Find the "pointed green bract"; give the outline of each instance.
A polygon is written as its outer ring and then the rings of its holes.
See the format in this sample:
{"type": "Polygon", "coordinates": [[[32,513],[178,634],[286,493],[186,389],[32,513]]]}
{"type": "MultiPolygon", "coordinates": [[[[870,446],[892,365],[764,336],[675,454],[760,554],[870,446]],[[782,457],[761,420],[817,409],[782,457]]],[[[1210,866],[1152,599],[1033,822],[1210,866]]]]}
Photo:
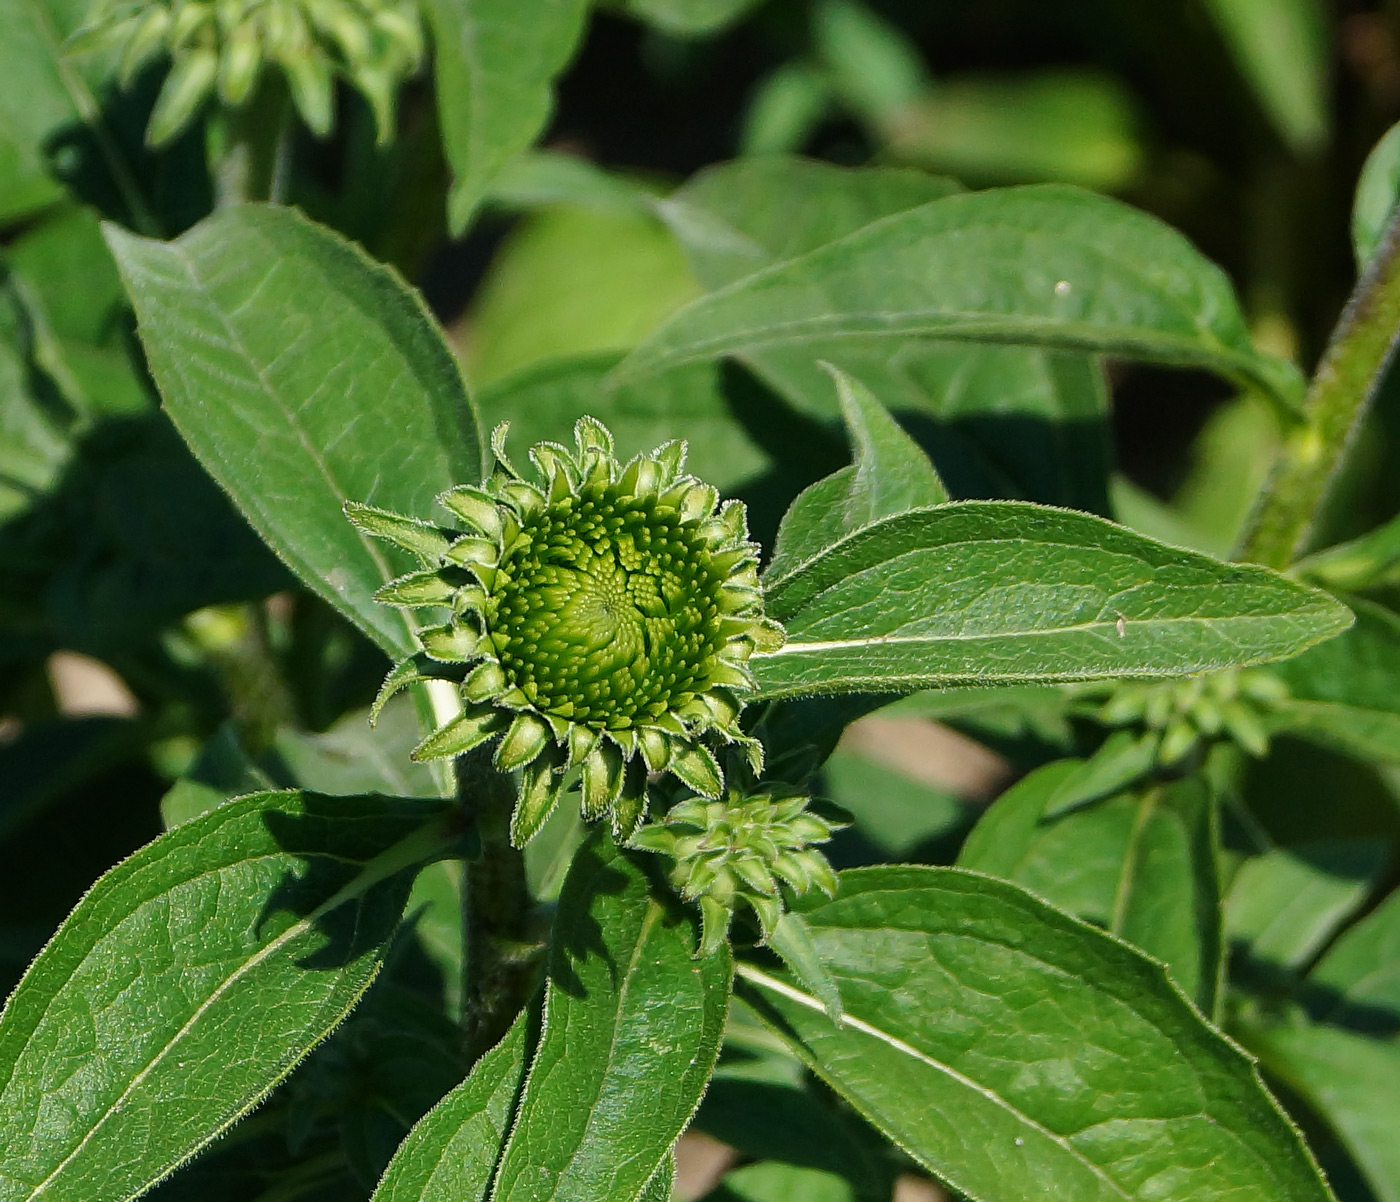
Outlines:
{"type": "Polygon", "coordinates": [[[170,0],[148,0],[116,5],[97,0],[73,40],[75,54],[102,47],[116,49],[121,57],[120,85],[130,87],[146,62],[164,52],[174,61],[147,129],[147,142],[159,147],[181,133],[216,87],[221,102],[235,108],[252,98],[264,63],[274,63],[285,73],[295,106],[306,124],[320,137],[330,132],[334,117],[334,80],[337,74],[352,83],[371,104],[380,143],[392,137],[396,88],[416,71],[425,47],[417,4],[405,0],[222,0],[217,4],[170,0]]]}
{"type": "Polygon", "coordinates": [[[722,799],[695,797],[673,806],[661,821],[644,826],[631,837],[632,846],[665,855],[672,861],[671,882],[686,900],[700,903],[703,932],[700,955],[711,955],[723,945],[735,910],[741,900],[754,912],[765,940],[772,938],[785,911],[780,882],[799,895],[815,886],[829,895],[835,892],[837,878],[818,847],[845,825],[807,809],[811,797],[801,790],[776,784],[745,784],[741,770],[731,773],[731,785],[722,799]]]}
{"type": "Polygon", "coordinates": [[[376,597],[389,605],[447,608],[452,619],[420,631],[427,654],[403,662],[386,683],[386,691],[429,675],[458,680],[449,665],[470,665],[461,687],[466,712],[423,741],[414,754],[419,760],[456,756],[503,733],[494,761],[502,771],[522,771],[512,838],[523,845],[542,824],[572,768],[581,768],[583,813],[592,820],[610,817],[621,838],[632,834],[646,813],[647,773],[669,772],[702,796],[719,797],[725,781],[712,746],[740,744],[758,761],[761,749],[739,728],[740,697],[754,687],[746,663],[755,649],[781,646],[782,630],[764,616],[757,581],[757,546],[748,541],[742,504],[720,504],[716,490],[683,473],[684,444],[672,442],[622,465],[614,456],[611,435],[599,422],[585,417],[575,425],[575,448],[540,442],[529,451],[536,479],[527,481],[506,458],[503,426],[491,440],[498,466],[483,486],[450,488],[439,503],[468,528],[458,533],[362,506],[346,507],[358,527],[436,561],[383,587],[376,597]]]}

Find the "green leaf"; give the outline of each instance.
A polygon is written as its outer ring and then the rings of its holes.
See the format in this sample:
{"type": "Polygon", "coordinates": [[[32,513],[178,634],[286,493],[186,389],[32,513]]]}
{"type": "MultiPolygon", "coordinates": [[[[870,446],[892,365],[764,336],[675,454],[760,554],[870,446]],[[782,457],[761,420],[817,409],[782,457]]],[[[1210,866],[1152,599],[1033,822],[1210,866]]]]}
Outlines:
{"type": "Polygon", "coordinates": [[[1214,1009],[1223,954],[1219,880],[1214,858],[1217,839],[1214,805],[1204,782],[1194,777],[1168,785],[1151,785],[1057,818],[1052,809],[1087,765],[1079,761],[1059,761],[1030,775],[996,801],[970,834],[957,863],[960,867],[986,872],[1020,885],[1056,906],[1103,927],[1163,962],[1181,987],[1207,1015],[1214,1009]]]}
{"type": "Polygon", "coordinates": [[[515,154],[528,148],[546,125],[553,103],[552,84],[570,60],[584,31],[588,0],[541,0],[524,10],[513,0],[431,0],[427,7],[435,44],[436,91],[444,146],[454,179],[448,203],[450,228],[455,236],[465,229],[492,182],[515,154]]]}
{"type": "Polygon", "coordinates": [[[206,470],[232,496],[256,530],[303,581],[341,611],[396,660],[415,650],[408,617],[372,601],[375,589],[414,565],[353,528],[341,510],[354,499],[416,517],[429,517],[434,496],[451,485],[480,479],[481,453],[475,415],[454,360],[420,299],[400,278],[333,234],[289,209],[244,206],[219,212],[171,243],[150,242],[108,225],[107,236],[136,310],[142,341],[167,411],[206,470]]]}
{"type": "Polygon", "coordinates": [[[1352,540],[1332,546],[1307,556],[1298,562],[1291,570],[1302,578],[1334,591],[1357,591],[1400,584],[1400,516],[1352,540]]]}
{"type": "Polygon", "coordinates": [[[512,159],[495,178],[490,193],[491,202],[510,208],[530,209],[564,205],[607,211],[635,212],[649,208],[652,201],[651,193],[639,182],[610,172],[589,161],[562,152],[539,150],[523,152],[512,159]]]}
{"type": "Polygon", "coordinates": [[[135,1197],[246,1113],[339,1023],[370,983],[400,917],[414,870],[452,845],[438,805],[365,797],[334,799],[296,792],[268,792],[241,798],[169,832],[100,878],[36,960],[0,1015],[0,1129],[11,1136],[0,1149],[0,1199],[49,1197],[79,1202],[135,1197]]]}
{"type": "Polygon", "coordinates": [[[870,526],[878,520],[916,508],[938,505],[949,499],[940,477],[920,447],[898,424],[869,389],[837,368],[832,368],[854,454],[853,465],[823,479],[800,494],[782,520],[768,573],[777,578],[844,538],[870,526]]]}
{"type": "Polygon", "coordinates": [[[1391,127],[1370,152],[1362,169],[1357,185],[1351,222],[1351,238],[1358,270],[1364,270],[1377,250],[1387,220],[1400,194],[1400,124],[1391,127]]]}
{"type": "Polygon", "coordinates": [[[734,161],[702,170],[658,206],[658,210],[684,246],[698,280],[709,290],[717,290],[755,272],[810,252],[879,220],[963,191],[960,183],[911,169],[891,168],[850,169],[796,157],[775,156],[734,161]]]}
{"type": "Polygon", "coordinates": [[[529,1015],[523,1011],[500,1043],[483,1056],[466,1079],[415,1125],[395,1155],[373,1195],[373,1202],[485,1202],[524,1076],[529,1046],[529,1015]]]}
{"type": "Polygon", "coordinates": [[[1376,839],[1336,839],[1278,848],[1245,862],[1232,881],[1225,902],[1226,933],[1231,942],[1245,944],[1251,959],[1261,964],[1294,970],[1305,965],[1347,918],[1358,910],[1372,890],[1386,861],[1386,844],[1376,839]]]}
{"type": "Polygon", "coordinates": [[[953,839],[968,825],[975,810],[944,789],[911,777],[869,750],[853,746],[840,748],[821,766],[821,784],[817,792],[854,816],[857,833],[874,846],[885,860],[917,862],[924,858],[914,850],[928,841],[953,839]]]}
{"type": "MultiPolygon", "coordinates": [[[[792,406],[822,419],[840,416],[820,362],[832,363],[867,385],[907,424],[918,421],[927,446],[939,448],[937,464],[954,495],[1019,497],[1106,513],[1107,442],[1103,427],[1108,399],[1100,368],[1091,356],[1070,352],[966,342],[940,343],[914,336],[854,339],[840,336],[743,355],[792,406]]],[[[962,190],[955,182],[914,171],[885,168],[847,169],[791,157],[736,161],[701,172],[658,207],[684,245],[698,277],[707,288],[719,289],[745,276],[815,250],[862,228],[962,190]]]]}
{"type": "Polygon", "coordinates": [[[739,969],[743,990],[823,1078],[920,1164],[972,1199],[1087,1202],[1153,1197],[1172,1202],[1224,1197],[1326,1202],[1331,1196],[1299,1135],[1261,1085],[1248,1059],[1199,1017],[1153,961],[1009,885],[960,870],[886,867],[845,872],[835,900],[799,905],[846,1004],[844,1026],[831,1024],[819,1002],[783,979],[746,965],[739,969]]]}
{"type": "Polygon", "coordinates": [[[962,684],[1189,673],[1286,657],[1347,627],[1350,612],[1330,598],[1260,567],[1223,564],[1200,554],[1164,546],[1093,516],[1015,503],[965,501],[886,518],[765,583],[768,612],[788,628],[785,647],[751,659],[762,696],[895,691],[962,684]]]}
{"type": "Polygon", "coordinates": [[[0,221],[15,219],[60,198],[61,192],[49,177],[45,148],[56,131],[96,112],[96,105],[86,82],[62,52],[62,42],[75,28],[87,6],[87,0],[13,0],[0,9],[0,77],[6,81],[0,92],[0,169],[0,221]]]}
{"type": "Polygon", "coordinates": [[[893,1169],[882,1140],[844,1106],[833,1106],[826,1091],[808,1080],[801,1066],[762,1024],[741,1001],[733,1005],[723,1059],[694,1122],[696,1128],[734,1149],[744,1159],[777,1161],[846,1178],[862,1202],[889,1202],[893,1187],[893,1169]],[[737,1024],[742,1021],[755,1039],[738,1035],[737,1024]]]}
{"type": "Polygon", "coordinates": [[[650,212],[561,206],[530,214],[511,233],[493,260],[491,272],[474,300],[470,317],[472,333],[469,361],[473,381],[482,385],[544,359],[630,349],[697,293],[682,252],[668,230],[650,212]]]}
{"type": "Polygon", "coordinates": [[[373,728],[369,725],[367,709],[357,709],[341,717],[324,733],[309,733],[285,728],[277,733],[271,753],[296,785],[321,793],[340,795],[372,793],[404,797],[433,797],[441,794],[441,783],[429,764],[414,763],[409,755],[422,737],[413,705],[405,698],[395,698],[384,708],[373,728]]]}
{"type": "Polygon", "coordinates": [[[1327,138],[1330,124],[1328,20],[1325,6],[1317,0],[1208,0],[1205,6],[1264,111],[1286,142],[1299,154],[1311,154],[1319,150],[1327,138]]]}
{"type": "Polygon", "coordinates": [[[894,157],[981,183],[1064,182],[1104,190],[1120,189],[1134,180],[1144,162],[1131,95],[1119,80],[1096,70],[1060,67],[1034,71],[968,74],[941,79],[882,129],[894,157]]]}
{"type": "Polygon", "coordinates": [[[1309,650],[1295,660],[1273,669],[1289,687],[1291,697],[1273,707],[1271,726],[1367,760],[1400,765],[1400,698],[1394,683],[1400,673],[1400,618],[1380,605],[1356,599],[1350,603],[1356,616],[1356,625],[1335,640],[1309,650]]]}
{"type": "Polygon", "coordinates": [[[644,342],[618,370],[618,380],[639,377],[697,359],[841,339],[929,338],[1080,350],[1133,359],[1204,368],[1261,388],[1289,409],[1296,408],[1303,387],[1295,367],[1254,349],[1228,279],[1177,233],[1148,215],[1103,197],[1061,186],[1039,186],[948,196],[872,224],[789,261],[764,269],[690,305],[644,342]]]}
{"type": "Polygon", "coordinates": [[[760,0],[627,0],[626,10],[630,13],[668,34],[680,37],[692,37],[717,33],[743,15],[748,10],[757,6],[760,0]]]}
{"type": "Polygon", "coordinates": [[[1119,730],[1110,734],[1100,746],[1055,792],[1046,805],[1043,817],[1052,819],[1081,806],[1122,791],[1148,775],[1155,768],[1159,739],[1136,730],[1119,730]]]}
{"type": "Polygon", "coordinates": [[[596,838],[578,854],[559,903],[552,941],[542,1034],[491,1198],[503,1202],[528,1196],[538,1202],[585,1202],[636,1197],[659,1167],[696,1109],[714,1066],[728,1002],[731,965],[727,950],[697,961],[693,917],[671,912],[652,896],[646,875],[608,842],[596,838]]]}
{"type": "Polygon", "coordinates": [[[1400,892],[1393,892],[1383,903],[1340,936],[1311,972],[1306,980],[1310,988],[1318,992],[1319,1014],[1331,1023],[1392,1035],[1400,1030],[1400,892]]]}
{"type": "Polygon", "coordinates": [[[740,156],[759,158],[798,151],[813,137],[827,113],[833,94],[828,75],[812,63],[791,60],[776,67],[758,86],[745,112],[739,147],[740,156]]]}
{"type": "Polygon", "coordinates": [[[653,449],[674,438],[683,437],[687,445],[687,470],[728,495],[739,484],[762,475],[771,460],[752,442],[730,412],[712,364],[691,365],[642,385],[611,390],[601,383],[620,357],[616,352],[543,361],[484,387],[476,397],[487,427],[509,419],[511,444],[524,447],[546,440],[567,443],[577,419],[585,415],[599,418],[613,434],[619,458],[625,459],[653,449]]]}
{"type": "Polygon", "coordinates": [[[1249,1049],[1259,1056],[1267,1069],[1294,1090],[1334,1129],[1365,1175],[1378,1202],[1400,1202],[1400,1143],[1394,1138],[1400,1126],[1400,1107],[1395,1082],[1400,1079],[1400,1045],[1372,1040],[1347,1031],[1322,1026],[1288,1027],[1247,1035],[1249,1049]]]}
{"type": "Polygon", "coordinates": [[[851,1184],[841,1177],[824,1171],[773,1162],[763,1162],[742,1167],[727,1174],[718,1189],[705,1196],[707,1202],[854,1202],[857,1197],[851,1184]]]}
{"type": "Polygon", "coordinates": [[[677,1170],[674,1151],[668,1153],[635,1201],[638,1202],[671,1202],[676,1179],[677,1170]]]}
{"type": "Polygon", "coordinates": [[[902,29],[872,12],[870,8],[856,0],[818,0],[813,13],[813,39],[833,79],[833,83],[849,107],[865,119],[881,127],[897,122],[926,87],[926,70],[918,47],[902,29]]]}

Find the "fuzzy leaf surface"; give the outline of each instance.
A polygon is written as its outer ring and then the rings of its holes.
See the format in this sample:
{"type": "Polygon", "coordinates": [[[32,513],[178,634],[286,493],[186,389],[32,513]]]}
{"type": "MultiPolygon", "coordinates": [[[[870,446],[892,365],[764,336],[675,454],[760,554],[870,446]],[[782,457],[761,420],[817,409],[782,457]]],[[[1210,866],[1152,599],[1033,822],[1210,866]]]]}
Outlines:
{"type": "Polygon", "coordinates": [[[1264,1089],[1247,1057],[1209,1026],[1169,983],[1159,964],[1004,882],[952,869],[883,867],[845,872],[835,900],[800,905],[845,1002],[846,1024],[834,1026],[819,1003],[786,980],[747,966],[740,970],[745,992],[823,1078],[921,1164],[967,1196],[985,1202],[1090,1202],[1146,1198],[1174,1202],[1206,1198],[1326,1202],[1331,1196],[1299,1135],[1264,1089]]]}
{"type": "Polygon", "coordinates": [[[714,1066],[728,1004],[731,963],[727,950],[695,960],[696,936],[690,915],[666,910],[651,894],[646,874],[610,844],[596,839],[579,853],[561,894],[552,945],[542,1033],[492,1194],[494,1202],[576,1202],[636,1198],[656,1172],[697,1107],[714,1066]]]}
{"type": "Polygon", "coordinates": [[[426,6],[435,41],[436,90],[445,151],[455,177],[449,199],[449,222],[454,233],[462,232],[496,176],[517,153],[527,149],[546,124],[553,104],[552,82],[569,61],[581,37],[589,5],[586,0],[540,0],[523,7],[514,0],[433,0],[426,6]]]}
{"type": "Polygon", "coordinates": [[[527,1016],[523,1012],[500,1043],[481,1058],[468,1077],[415,1125],[398,1150],[373,1195],[373,1202],[484,1202],[508,1130],[512,1111],[520,1090],[529,1049],[527,1016]]]}
{"type": "Polygon", "coordinates": [[[1216,835],[1212,800],[1199,776],[1163,785],[1148,785],[1058,817],[1046,813],[1073,778],[1077,761],[1059,761],[1033,772],[998,798],[970,834],[957,863],[960,867],[987,872],[1018,884],[1055,905],[1101,926],[1163,962],[1182,989],[1209,1015],[1214,1005],[1223,951],[1219,880],[1215,862],[1216,835]]]}
{"type": "Polygon", "coordinates": [[[244,205],[218,213],[169,244],[145,240],[108,225],[107,236],[137,314],[139,331],[166,410],[204,467],[235,501],[259,534],[297,575],[396,659],[415,650],[407,618],[372,600],[379,586],[416,564],[352,528],[341,509],[351,499],[416,517],[431,518],[436,493],[481,478],[481,447],[476,418],[455,361],[419,298],[393,273],[332,233],[288,209],[244,205]]]}
{"type": "Polygon", "coordinates": [[[619,370],[620,377],[647,375],[692,360],[833,339],[918,337],[1079,350],[1210,370],[1261,387],[1287,408],[1297,406],[1303,382],[1293,365],[1254,350],[1232,289],[1224,274],[1167,225],[1115,201],[1068,187],[1046,185],[948,196],[870,224],[815,250],[744,278],[688,306],[641,345],[619,370]]]}
{"type": "MultiPolygon", "coordinates": [[[[821,364],[831,363],[864,383],[921,438],[954,495],[1014,497],[1107,513],[1104,485],[1108,461],[1104,428],[1108,394],[1096,357],[1072,351],[960,341],[941,342],[913,333],[907,336],[832,337],[744,352],[740,355],[797,410],[829,420],[839,415],[821,364]]],[[[696,276],[711,291],[815,250],[872,224],[961,191],[956,182],[917,171],[887,168],[848,169],[798,158],[775,156],[740,160],[704,170],[657,207],[688,252],[696,276]]]]}
{"type": "Polygon", "coordinates": [[[799,495],[783,519],[768,572],[777,577],[835,543],[883,518],[916,508],[938,505],[949,500],[947,491],[928,457],[864,384],[836,368],[832,368],[853,450],[853,464],[810,486],[799,495]]]}
{"type": "Polygon", "coordinates": [[[1351,613],[1329,596],[1256,566],[1222,563],[1201,554],[1166,546],[1090,515],[1009,502],[963,502],[906,512],[871,525],[779,575],[765,578],[767,610],[787,627],[788,641],[778,652],[753,656],[751,662],[763,696],[895,691],[962,684],[1189,673],[1286,657],[1347,627],[1351,613]]]}
{"type": "Polygon", "coordinates": [[[400,917],[415,869],[447,846],[438,804],[372,797],[332,798],[290,791],[253,794],[226,804],[158,838],[99,879],[37,959],[0,1014],[0,1199],[107,1202],[141,1193],[248,1111],[339,1023],[370,983],[400,917]]]}

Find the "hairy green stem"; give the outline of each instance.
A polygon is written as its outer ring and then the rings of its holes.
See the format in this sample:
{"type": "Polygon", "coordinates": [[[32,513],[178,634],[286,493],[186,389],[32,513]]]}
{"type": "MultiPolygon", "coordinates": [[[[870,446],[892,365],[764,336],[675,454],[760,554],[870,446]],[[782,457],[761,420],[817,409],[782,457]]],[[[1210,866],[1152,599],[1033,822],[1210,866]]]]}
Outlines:
{"type": "Polygon", "coordinates": [[[1393,210],[1377,252],[1355,288],[1314,377],[1304,407],[1304,420],[1286,435],[1256,505],[1237,558],[1280,568],[1287,567],[1305,550],[1321,510],[1393,354],[1400,331],[1400,209],[1393,210]]]}
{"type": "Polygon", "coordinates": [[[463,1016],[468,1052],[474,1060],[498,1042],[528,999],[533,983],[534,960],[528,935],[531,903],[522,853],[509,843],[510,818],[515,802],[515,789],[509,777],[493,768],[490,749],[481,747],[459,760],[459,794],[466,816],[476,823],[481,843],[480,858],[466,864],[464,899],[463,1016]]]}

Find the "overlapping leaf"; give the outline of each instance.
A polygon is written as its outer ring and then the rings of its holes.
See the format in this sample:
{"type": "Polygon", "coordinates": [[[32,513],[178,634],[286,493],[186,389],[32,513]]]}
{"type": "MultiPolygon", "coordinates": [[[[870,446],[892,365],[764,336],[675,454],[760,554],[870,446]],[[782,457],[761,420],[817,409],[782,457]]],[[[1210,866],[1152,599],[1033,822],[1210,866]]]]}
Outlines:
{"type": "Polygon", "coordinates": [[[542,1034],[491,1196],[494,1202],[595,1202],[600,1198],[634,1199],[657,1171],[699,1103],[715,1061],[728,1003],[730,964],[727,950],[697,961],[692,918],[669,910],[652,896],[646,875],[610,844],[596,839],[579,852],[560,900],[553,942],[542,1034]]]}
{"type": "Polygon", "coordinates": [[[1159,965],[1010,885],[954,869],[878,868],[846,872],[836,899],[803,906],[817,946],[841,989],[846,1016],[843,1027],[828,1020],[819,1002],[780,977],[752,968],[740,969],[745,990],[825,1080],[924,1166],[970,1198],[998,1202],[1106,1202],[1151,1196],[1164,1202],[1229,1197],[1325,1202],[1332,1197],[1299,1136],[1261,1085],[1249,1060],[1207,1024],[1169,983],[1159,965]]]}
{"type": "Polygon", "coordinates": [[[1080,350],[1208,369],[1259,387],[1289,407],[1299,400],[1302,382],[1293,366],[1254,349],[1227,278],[1174,231],[1144,214],[1095,194],[1057,186],[1038,186],[950,196],[885,218],[798,257],[754,273],[690,305],[654,334],[618,369],[621,377],[646,375],[689,360],[839,339],[929,338],[1080,350]]]}
{"type": "Polygon", "coordinates": [[[1165,546],[1092,516],[1015,503],[965,502],[912,511],[876,523],[764,582],[769,612],[785,624],[789,641],[778,651],[751,660],[763,695],[785,696],[844,691],[905,691],[958,684],[1189,673],[1286,657],[1347,627],[1350,612],[1329,597],[1262,568],[1221,563],[1200,554],[1165,546]]]}
{"type": "Polygon", "coordinates": [[[247,1111],[343,1018],[369,984],[401,915],[414,869],[452,845],[439,805],[373,797],[327,798],[296,792],[269,792],[235,800],[162,836],[100,879],[35,962],[0,1016],[0,1199],[99,1202],[140,1194],[247,1111]]]}
{"type": "Polygon", "coordinates": [[[415,648],[405,618],[372,601],[374,590],[410,565],[352,528],[341,511],[349,499],[428,518],[437,492],[480,477],[481,455],[475,416],[454,359],[420,301],[395,274],[292,210],[246,206],[216,214],[172,243],[153,242],[108,226],[107,235],[138,316],[140,334],[167,411],[204,467],[232,497],[267,543],[308,585],[337,607],[391,655],[402,656],[415,648]]]}

